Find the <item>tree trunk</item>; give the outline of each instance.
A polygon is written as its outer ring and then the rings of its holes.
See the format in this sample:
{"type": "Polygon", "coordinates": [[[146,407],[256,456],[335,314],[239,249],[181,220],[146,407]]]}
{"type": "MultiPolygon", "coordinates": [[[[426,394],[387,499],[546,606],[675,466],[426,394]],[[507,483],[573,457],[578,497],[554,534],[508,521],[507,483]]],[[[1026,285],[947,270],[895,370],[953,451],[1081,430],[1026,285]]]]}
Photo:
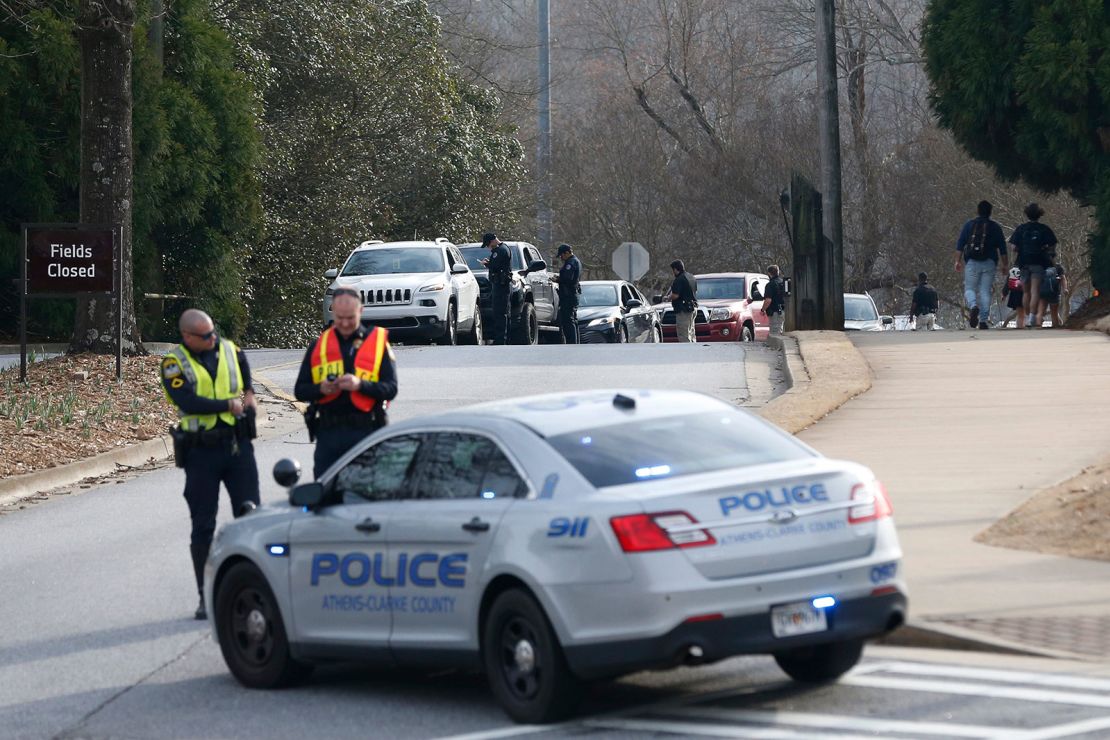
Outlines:
{"type": "MultiPolygon", "coordinates": [[[[132,261],[132,209],[133,165],[132,142],[132,31],[135,15],[135,0],[81,0],[77,35],[81,54],[81,125],[80,222],[90,224],[106,224],[122,226],[122,242],[119,246],[120,309],[123,316],[123,351],[126,355],[143,353],[134,312],[132,261]]],[[[110,296],[97,295],[78,299],[74,331],[70,346],[70,352],[89,351],[104,354],[115,352],[116,309],[110,296]]]]}
{"type": "Polygon", "coordinates": [[[872,161],[866,125],[866,86],[865,67],[867,52],[861,45],[852,44],[850,40],[847,55],[847,92],[854,154],[863,191],[860,215],[862,233],[856,260],[857,265],[851,280],[847,281],[850,292],[864,292],[873,279],[874,268],[881,255],[881,237],[878,220],[880,206],[878,181],[872,161]]]}

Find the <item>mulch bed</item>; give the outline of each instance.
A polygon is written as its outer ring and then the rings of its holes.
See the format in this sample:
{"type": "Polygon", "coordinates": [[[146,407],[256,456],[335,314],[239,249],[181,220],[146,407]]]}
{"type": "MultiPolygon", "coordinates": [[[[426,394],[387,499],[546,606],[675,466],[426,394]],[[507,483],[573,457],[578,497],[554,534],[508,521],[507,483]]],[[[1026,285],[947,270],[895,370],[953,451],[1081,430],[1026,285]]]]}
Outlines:
{"type": "Polygon", "coordinates": [[[176,414],[164,395],[160,380],[160,357],[124,357],[123,362],[123,381],[118,383],[115,377],[115,357],[82,354],[52,358],[29,365],[27,383],[20,383],[18,366],[0,371],[0,478],[27,473],[71,462],[165,434],[176,419],[176,414]]]}

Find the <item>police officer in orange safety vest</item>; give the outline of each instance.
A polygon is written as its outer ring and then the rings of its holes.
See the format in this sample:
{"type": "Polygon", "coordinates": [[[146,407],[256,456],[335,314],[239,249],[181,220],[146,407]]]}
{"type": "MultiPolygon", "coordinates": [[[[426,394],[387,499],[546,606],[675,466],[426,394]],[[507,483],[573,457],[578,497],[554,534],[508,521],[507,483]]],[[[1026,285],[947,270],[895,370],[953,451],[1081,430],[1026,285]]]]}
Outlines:
{"type": "Polygon", "coordinates": [[[366,328],[361,323],[361,300],[357,292],[347,287],[334,290],[332,306],[333,322],[306,351],[295,386],[295,395],[298,400],[311,403],[305,417],[317,439],[314,457],[314,477],[319,479],[331,465],[369,434],[387,423],[386,402],[395,398],[398,390],[393,352],[388,343],[388,331],[382,327],[366,328]]]}

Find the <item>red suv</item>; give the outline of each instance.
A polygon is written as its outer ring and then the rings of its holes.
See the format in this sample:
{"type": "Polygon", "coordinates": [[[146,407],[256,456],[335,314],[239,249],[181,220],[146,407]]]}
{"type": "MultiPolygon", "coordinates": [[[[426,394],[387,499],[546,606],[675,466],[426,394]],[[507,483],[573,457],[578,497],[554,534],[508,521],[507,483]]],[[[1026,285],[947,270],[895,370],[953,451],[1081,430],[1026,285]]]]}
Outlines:
{"type": "MultiPolygon", "coordinates": [[[[769,332],[769,319],[760,312],[763,290],[769,278],[766,274],[743,272],[696,274],[698,307],[695,322],[696,341],[719,342],[765,340],[769,332]],[[753,290],[758,299],[752,302],[753,290]]],[[[656,308],[660,313],[664,342],[677,342],[674,312],[669,303],[665,301],[666,296],[660,296],[656,308]]]]}

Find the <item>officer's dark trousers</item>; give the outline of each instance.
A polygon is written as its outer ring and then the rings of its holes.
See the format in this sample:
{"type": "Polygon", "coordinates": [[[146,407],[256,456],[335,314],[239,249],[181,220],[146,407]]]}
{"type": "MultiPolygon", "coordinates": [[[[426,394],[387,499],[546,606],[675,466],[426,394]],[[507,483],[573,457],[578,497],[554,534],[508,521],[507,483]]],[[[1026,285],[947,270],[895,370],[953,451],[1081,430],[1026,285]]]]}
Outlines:
{"type": "Polygon", "coordinates": [[[337,427],[319,429],[316,436],[316,446],[314,454],[314,463],[313,474],[315,479],[320,479],[330,466],[354,446],[376,430],[370,427],[355,428],[339,426],[337,427]]]}
{"type": "Polygon", "coordinates": [[[239,441],[237,455],[229,439],[224,444],[209,447],[195,446],[189,450],[185,466],[186,482],[184,495],[189,507],[192,524],[190,547],[198,589],[202,588],[204,567],[215,529],[221,481],[226,486],[231,500],[233,516],[238,516],[244,503],[250,502],[256,505],[260,502],[258,472],[251,441],[239,441]]]}
{"type": "Polygon", "coordinates": [[[504,284],[491,283],[491,335],[492,343],[496,345],[508,344],[509,336],[510,285],[504,284]]]}
{"type": "Polygon", "coordinates": [[[569,299],[561,299],[559,309],[559,322],[565,344],[579,344],[579,339],[577,313],[577,306],[569,299]]]}

